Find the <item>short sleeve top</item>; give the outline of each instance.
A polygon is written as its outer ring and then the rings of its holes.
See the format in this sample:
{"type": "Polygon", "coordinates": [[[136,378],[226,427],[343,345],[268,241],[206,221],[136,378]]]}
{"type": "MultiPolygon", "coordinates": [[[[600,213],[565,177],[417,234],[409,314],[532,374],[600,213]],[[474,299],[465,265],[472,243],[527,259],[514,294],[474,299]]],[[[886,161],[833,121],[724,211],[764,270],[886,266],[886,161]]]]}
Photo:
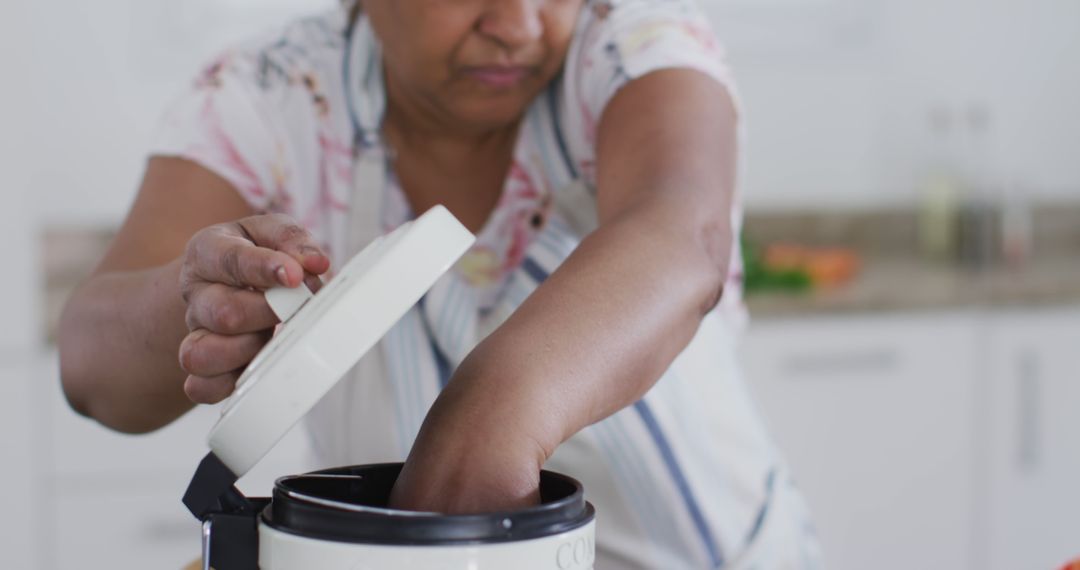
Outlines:
{"type": "MultiPolygon", "coordinates": [[[[384,189],[356,188],[352,168],[361,149],[348,98],[358,96],[351,87],[350,56],[351,6],[348,2],[330,11],[305,18],[228,50],[211,62],[167,109],[151,144],[150,154],[181,157],[197,163],[227,180],[256,211],[289,214],[310,230],[338,265],[346,259],[347,207],[356,194],[380,198],[381,221],[386,232],[415,216],[392,176],[384,189]]],[[[605,106],[627,82],[659,69],[686,68],[700,71],[734,91],[722,48],[695,0],[585,0],[562,72],[532,105],[549,107],[544,120],[523,122],[502,196],[480,233],[476,244],[455,268],[483,296],[482,307],[494,303],[507,276],[522,264],[524,253],[551,214],[552,196],[566,183],[574,180],[595,188],[597,127],[605,106]]],[[[736,238],[719,311],[741,315],[742,263],[736,238]]],[[[736,196],[731,225],[738,231],[742,213],[736,196]]]]}

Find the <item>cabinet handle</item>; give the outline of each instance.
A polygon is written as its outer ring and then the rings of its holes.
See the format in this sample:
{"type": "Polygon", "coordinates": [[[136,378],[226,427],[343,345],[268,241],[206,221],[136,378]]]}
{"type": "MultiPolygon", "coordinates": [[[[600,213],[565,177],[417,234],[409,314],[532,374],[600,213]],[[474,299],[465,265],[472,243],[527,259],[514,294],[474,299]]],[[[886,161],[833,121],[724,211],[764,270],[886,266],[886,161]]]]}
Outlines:
{"type": "Polygon", "coordinates": [[[887,348],[876,348],[857,351],[816,354],[799,354],[788,357],[784,363],[783,368],[786,373],[794,375],[831,376],[829,375],[878,374],[895,370],[900,360],[896,352],[887,348]]]}
{"type": "Polygon", "coordinates": [[[1017,360],[1016,393],[1017,416],[1016,433],[1016,446],[1015,455],[1017,468],[1021,471],[1032,472],[1038,467],[1042,456],[1040,427],[1042,380],[1038,357],[1031,348],[1021,352],[1017,360]]]}

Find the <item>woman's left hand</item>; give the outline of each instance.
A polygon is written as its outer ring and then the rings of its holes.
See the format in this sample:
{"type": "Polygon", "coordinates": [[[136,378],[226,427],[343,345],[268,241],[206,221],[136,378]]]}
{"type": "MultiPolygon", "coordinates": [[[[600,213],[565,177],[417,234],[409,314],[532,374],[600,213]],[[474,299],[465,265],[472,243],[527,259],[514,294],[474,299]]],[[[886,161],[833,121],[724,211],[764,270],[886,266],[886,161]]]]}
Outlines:
{"type": "Polygon", "coordinates": [[[516,510],[539,503],[539,473],[550,452],[532,432],[539,426],[529,420],[537,408],[507,394],[514,391],[483,388],[481,380],[468,374],[468,365],[463,365],[429,412],[390,497],[390,507],[407,510],[459,514],[516,510]]]}

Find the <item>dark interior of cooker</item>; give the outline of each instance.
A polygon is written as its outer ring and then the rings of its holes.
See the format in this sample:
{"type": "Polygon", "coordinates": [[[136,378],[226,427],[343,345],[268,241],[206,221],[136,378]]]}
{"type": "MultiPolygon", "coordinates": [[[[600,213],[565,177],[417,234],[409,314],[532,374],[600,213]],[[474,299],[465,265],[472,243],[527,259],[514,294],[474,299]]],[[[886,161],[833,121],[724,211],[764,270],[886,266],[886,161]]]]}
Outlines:
{"type": "Polygon", "coordinates": [[[338,468],[279,479],[275,485],[272,504],[260,514],[262,522],[281,531],[321,540],[383,544],[404,544],[427,545],[503,542],[551,536],[570,531],[589,523],[594,518],[594,509],[585,501],[583,488],[574,479],[547,471],[540,472],[542,504],[511,512],[445,515],[434,513],[413,513],[386,509],[389,496],[402,467],[401,463],[338,468]]]}
{"type": "MultiPolygon", "coordinates": [[[[305,475],[287,478],[279,483],[289,489],[301,494],[342,503],[373,507],[387,508],[391,491],[401,469],[401,464],[340,468],[321,471],[305,475]]],[[[544,471],[541,476],[541,502],[547,504],[570,496],[577,490],[569,480],[544,471]]]]}
{"type": "Polygon", "coordinates": [[[387,508],[389,496],[400,470],[400,465],[383,468],[366,468],[362,470],[351,468],[335,469],[289,478],[280,482],[289,489],[305,495],[348,504],[387,508]]]}

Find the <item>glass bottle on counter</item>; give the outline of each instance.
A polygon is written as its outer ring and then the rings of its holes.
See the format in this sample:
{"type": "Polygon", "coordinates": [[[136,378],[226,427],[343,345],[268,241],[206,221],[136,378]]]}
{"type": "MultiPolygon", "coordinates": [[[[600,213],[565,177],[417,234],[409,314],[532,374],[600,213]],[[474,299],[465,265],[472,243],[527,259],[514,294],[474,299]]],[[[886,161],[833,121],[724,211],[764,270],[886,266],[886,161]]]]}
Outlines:
{"type": "Polygon", "coordinates": [[[925,257],[938,261],[947,262],[955,260],[957,251],[958,217],[963,189],[958,167],[958,155],[955,132],[955,119],[949,108],[940,105],[931,109],[926,116],[931,140],[929,145],[928,170],[919,190],[918,232],[920,250],[925,257]]]}

